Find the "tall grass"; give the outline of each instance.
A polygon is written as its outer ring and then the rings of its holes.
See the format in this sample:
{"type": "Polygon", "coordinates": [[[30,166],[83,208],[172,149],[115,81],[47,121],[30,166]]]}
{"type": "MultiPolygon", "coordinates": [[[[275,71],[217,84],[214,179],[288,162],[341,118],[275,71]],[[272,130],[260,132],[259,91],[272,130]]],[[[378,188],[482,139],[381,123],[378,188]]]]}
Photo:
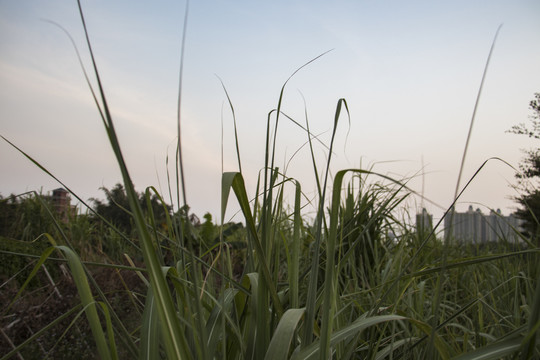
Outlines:
{"type": "MultiPolygon", "coordinates": [[[[81,302],[23,341],[17,341],[3,359],[22,354],[26,347],[66,317],[78,314],[69,327],[86,317],[100,358],[181,359],[379,359],[460,358],[465,359],[532,358],[540,356],[537,340],[540,315],[540,283],[537,248],[514,249],[504,241],[486,248],[468,248],[444,244],[436,235],[438,224],[432,232],[418,232],[404,220],[400,209],[412,192],[404,181],[363,169],[344,169],[330,177],[330,168],[337,127],[350,113],[344,98],[337,101],[327,162],[321,170],[314,157],[315,136],[310,132],[308,120],[304,126],[287,116],[281,108],[288,80],[282,87],[276,108],[268,113],[264,165],[253,196],[248,195],[241,169],[241,155],[234,125],[239,172],[222,173],[221,219],[223,224],[230,201],[237,201],[246,227],[237,233],[245,247],[235,248],[221,228],[217,243],[205,242],[200,232],[190,220],[188,207],[184,206],[167,219],[167,229],[157,228],[151,210],[146,216],[139,202],[121,149],[95,60],[82,10],[79,6],[97,87],[93,90],[85,70],[85,75],[121,172],[137,234],[136,243],[127,243],[143,260],[143,266],[112,264],[113,269],[135,271],[145,284],[145,296],[127,288],[134,309],[136,326],[128,331],[128,318],[119,316],[119,304],[112,304],[66,234],[45,234],[52,246],[42,253],[12,304],[24,293],[27,285],[47,262],[68,261],[81,302]],[[309,145],[317,187],[316,216],[312,223],[302,212],[306,203],[301,184],[276,167],[275,158],[279,124],[283,121],[294,121],[303,132],[309,145]],[[294,204],[284,203],[285,193],[294,193],[294,204]],[[52,259],[53,252],[62,258],[52,259]]],[[[176,179],[172,185],[187,204],[179,119],[176,179]]],[[[146,194],[149,204],[152,193],[161,197],[154,188],[147,188],[146,194]]],[[[41,167],[39,163],[21,150],[24,155],[41,167]]],[[[2,316],[11,312],[8,306],[2,316]]]]}

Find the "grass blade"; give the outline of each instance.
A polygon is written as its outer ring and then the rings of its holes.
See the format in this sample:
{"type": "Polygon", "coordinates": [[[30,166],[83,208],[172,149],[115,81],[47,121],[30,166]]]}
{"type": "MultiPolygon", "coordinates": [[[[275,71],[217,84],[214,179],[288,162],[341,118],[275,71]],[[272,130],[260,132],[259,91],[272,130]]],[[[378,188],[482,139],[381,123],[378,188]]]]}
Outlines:
{"type": "Polygon", "coordinates": [[[77,287],[78,293],[82,303],[85,308],[85,312],[91,328],[92,332],[99,354],[102,359],[115,359],[119,356],[112,351],[116,350],[113,347],[109,348],[99,318],[96,307],[84,269],[80,260],[73,250],[65,246],[56,246],[55,248],[62,251],[66,257],[75,283],[77,287]]]}
{"type": "Polygon", "coordinates": [[[265,360],[282,359],[286,359],[289,353],[291,344],[299,322],[303,315],[304,315],[305,309],[288,309],[283,315],[278,325],[270,342],[265,358],[265,360]]]}
{"type": "Polygon", "coordinates": [[[502,358],[516,353],[520,349],[521,345],[521,338],[513,338],[504,341],[498,342],[493,343],[489,345],[468,353],[453,358],[453,360],[497,360],[502,358]]]}
{"type": "Polygon", "coordinates": [[[273,304],[277,311],[280,317],[283,313],[283,308],[280,301],[274,284],[271,277],[269,269],[257,231],[256,226],[251,211],[242,175],[239,173],[231,172],[227,172],[222,175],[222,215],[225,212],[231,187],[233,189],[246,221],[246,224],[251,235],[253,237],[256,253],[261,264],[262,277],[269,289],[273,304]]]}
{"type": "MultiPolygon", "coordinates": [[[[306,308],[306,319],[302,341],[303,346],[307,346],[312,342],[313,336],[313,330],[315,321],[316,305],[316,299],[320,250],[322,238],[322,232],[324,217],[325,200],[327,183],[329,175],[332,154],[336,132],[342,106],[344,106],[350,118],[348,107],[345,99],[339,99],[334,118],[333,129],[326,169],[325,178],[319,200],[319,206],[317,216],[315,241],[309,280],[306,308]]],[[[330,274],[326,274],[327,278],[334,274],[333,268],[330,274]]],[[[326,286],[333,286],[333,284],[329,284],[326,286]]],[[[327,256],[331,257],[332,255],[327,256]]],[[[311,146],[311,138],[310,143],[311,146]]]]}
{"type": "Polygon", "coordinates": [[[117,160],[123,179],[131,210],[141,239],[143,256],[147,267],[151,285],[153,289],[160,319],[163,329],[162,333],[164,337],[165,347],[169,357],[178,359],[189,358],[189,354],[184,335],[180,328],[178,321],[176,317],[176,313],[168,287],[161,270],[161,267],[154,249],[152,241],[147,229],[142,210],[124,159],[120,147],[101,81],[91,45],[88,32],[80,2],[78,1],[79,10],[96,80],[98,84],[98,88],[102,103],[103,109],[104,122],[109,139],[117,160]]]}
{"type": "MultiPolygon", "coordinates": [[[[329,345],[333,346],[340,342],[345,340],[372,326],[388,321],[405,320],[405,317],[396,315],[382,315],[384,316],[363,317],[355,321],[351,324],[335,332],[331,335],[329,345]]],[[[305,360],[314,359],[321,354],[321,342],[318,340],[297,352],[295,352],[291,358],[293,360],[305,360]]]]}
{"type": "Polygon", "coordinates": [[[140,351],[139,355],[140,360],[160,359],[159,349],[160,345],[159,336],[159,332],[160,328],[159,323],[159,318],[155,304],[153,292],[151,286],[148,286],[148,289],[145,304],[142,323],[139,350],[140,351]]]}

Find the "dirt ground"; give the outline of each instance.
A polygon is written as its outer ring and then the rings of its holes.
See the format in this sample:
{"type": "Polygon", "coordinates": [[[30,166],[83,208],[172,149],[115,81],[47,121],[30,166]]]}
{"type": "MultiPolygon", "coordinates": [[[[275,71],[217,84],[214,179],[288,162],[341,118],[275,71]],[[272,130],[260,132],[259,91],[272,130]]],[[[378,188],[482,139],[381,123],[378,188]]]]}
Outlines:
{"type": "MultiPolygon", "coordinates": [[[[81,312],[80,301],[76,287],[68,271],[63,271],[56,263],[56,268],[47,267],[53,281],[41,269],[19,298],[10,306],[24,280],[19,283],[4,276],[0,280],[0,302],[1,306],[0,329],[0,357],[6,354],[58,318],[72,309],[78,307],[73,313],[41,334],[22,349],[19,353],[13,354],[12,359],[98,359],[92,335],[85,314],[81,312]]],[[[93,266],[88,268],[94,278],[119,317],[129,331],[135,331],[140,319],[146,291],[146,287],[140,278],[132,271],[93,266]]],[[[117,341],[120,358],[131,358],[122,347],[121,341],[117,341]]],[[[93,295],[97,296],[97,291],[93,287],[93,295]]]]}

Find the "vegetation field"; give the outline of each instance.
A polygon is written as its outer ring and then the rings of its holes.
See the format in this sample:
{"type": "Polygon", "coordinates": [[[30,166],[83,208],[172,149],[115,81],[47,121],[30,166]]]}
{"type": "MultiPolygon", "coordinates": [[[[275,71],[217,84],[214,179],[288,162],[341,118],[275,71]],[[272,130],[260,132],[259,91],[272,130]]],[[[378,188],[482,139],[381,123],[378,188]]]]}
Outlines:
{"type": "MultiPolygon", "coordinates": [[[[538,244],[523,234],[518,245],[503,238],[490,244],[476,245],[458,242],[440,223],[420,230],[410,224],[406,200],[415,193],[407,187],[407,182],[365,169],[346,169],[330,174],[336,128],[346,124],[349,111],[345,98],[337,101],[326,163],[320,164],[313,159],[313,171],[317,186],[315,201],[305,196],[303,186],[277,166],[274,156],[280,121],[293,121],[303,129],[311,155],[319,140],[309,131],[309,123],[289,119],[281,110],[284,83],[277,106],[268,117],[264,159],[254,194],[247,193],[238,152],[238,172],[222,173],[221,219],[214,219],[208,214],[200,219],[190,213],[185,194],[180,125],[177,152],[177,168],[170,185],[180,198],[174,199],[150,186],[142,194],[135,191],[100,81],[98,69],[92,57],[92,72],[99,86],[91,91],[122,175],[122,183],[104,191],[106,200],[85,201],[70,193],[85,209],[59,211],[51,198],[35,192],[0,199],[0,359],[162,359],[527,359],[540,358],[540,263],[538,244]],[[233,202],[238,205],[243,219],[238,223],[224,223],[233,202]],[[177,209],[167,204],[180,203],[177,209]]],[[[13,144],[16,149],[48,173],[40,164],[13,144]]],[[[451,206],[444,216],[452,217],[451,206]]],[[[59,186],[70,189],[59,180],[59,186]]]]}

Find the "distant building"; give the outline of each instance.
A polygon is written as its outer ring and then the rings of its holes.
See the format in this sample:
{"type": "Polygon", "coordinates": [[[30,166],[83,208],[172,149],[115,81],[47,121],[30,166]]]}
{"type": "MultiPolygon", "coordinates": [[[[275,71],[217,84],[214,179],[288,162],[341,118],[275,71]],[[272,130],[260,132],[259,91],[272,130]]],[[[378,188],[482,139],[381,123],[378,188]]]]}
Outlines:
{"type": "Polygon", "coordinates": [[[445,231],[451,231],[451,238],[461,242],[470,242],[478,244],[505,240],[512,243],[516,243],[521,242],[516,230],[520,230],[520,221],[512,215],[508,216],[503,216],[499,208],[495,213],[492,209],[489,215],[484,215],[478,207],[475,211],[470,205],[468,211],[464,213],[452,212],[448,213],[445,219],[445,231]]]}
{"type": "Polygon", "coordinates": [[[429,214],[425,208],[423,208],[421,213],[416,214],[416,226],[417,230],[419,233],[430,232],[433,230],[433,218],[431,214],[429,214]]]}

